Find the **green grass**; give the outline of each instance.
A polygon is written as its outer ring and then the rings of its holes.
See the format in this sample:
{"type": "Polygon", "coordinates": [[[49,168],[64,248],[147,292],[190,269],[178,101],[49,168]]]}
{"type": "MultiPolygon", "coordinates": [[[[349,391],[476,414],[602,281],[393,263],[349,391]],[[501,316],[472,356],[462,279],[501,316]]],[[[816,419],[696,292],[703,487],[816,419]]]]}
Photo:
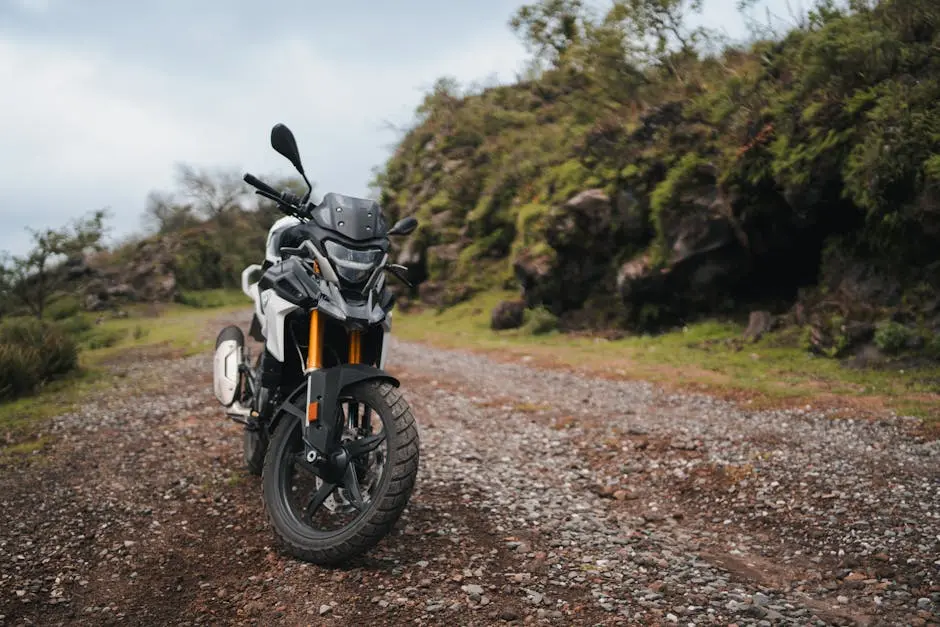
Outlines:
{"type": "Polygon", "coordinates": [[[211,289],[213,290],[189,291],[182,291],[180,297],[180,304],[190,307],[197,308],[216,308],[236,306],[242,306],[249,301],[241,290],[235,289],[211,289]]]}
{"type": "Polygon", "coordinates": [[[839,400],[857,408],[877,410],[886,408],[936,421],[940,420],[940,367],[903,370],[847,368],[837,360],[813,356],[799,346],[800,329],[788,329],[768,335],[755,344],[742,340],[743,326],[728,322],[706,321],[658,336],[640,335],[614,340],[553,332],[534,336],[522,329],[496,332],[489,328],[489,313],[499,300],[519,297],[513,292],[489,292],[445,311],[397,312],[392,331],[401,338],[451,348],[462,348],[518,357],[527,355],[541,365],[583,368],[604,376],[647,380],[670,387],[715,393],[759,406],[786,403],[815,403],[838,404],[839,400]]]}
{"type": "Polygon", "coordinates": [[[116,375],[106,367],[109,363],[127,351],[164,351],[184,356],[200,353],[211,349],[214,339],[206,331],[206,323],[216,316],[247,309],[251,303],[240,291],[215,291],[204,299],[195,299],[203,304],[195,306],[179,303],[168,305],[134,305],[127,308],[127,317],[116,318],[105,312],[100,323],[95,323],[96,314],[82,314],[86,324],[74,324],[75,332],[83,348],[78,371],[64,378],[45,384],[37,395],[0,404],[0,452],[15,452],[35,440],[32,436],[40,421],[68,412],[87,397],[106,390],[116,375]],[[204,303],[220,303],[211,306],[204,303]]]}

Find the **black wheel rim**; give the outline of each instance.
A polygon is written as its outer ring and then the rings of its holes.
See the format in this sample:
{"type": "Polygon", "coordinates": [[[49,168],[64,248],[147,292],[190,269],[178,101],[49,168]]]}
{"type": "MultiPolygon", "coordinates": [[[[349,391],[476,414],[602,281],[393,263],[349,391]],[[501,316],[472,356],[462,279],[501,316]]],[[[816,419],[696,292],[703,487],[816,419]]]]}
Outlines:
{"type": "Polygon", "coordinates": [[[334,536],[355,525],[370,514],[384,491],[389,469],[388,447],[385,421],[379,413],[360,400],[344,397],[339,403],[346,428],[343,437],[343,445],[350,453],[350,462],[342,480],[335,482],[325,481],[314,465],[305,462],[301,420],[297,419],[280,451],[278,479],[281,504],[291,524],[301,535],[313,537],[334,536]]]}

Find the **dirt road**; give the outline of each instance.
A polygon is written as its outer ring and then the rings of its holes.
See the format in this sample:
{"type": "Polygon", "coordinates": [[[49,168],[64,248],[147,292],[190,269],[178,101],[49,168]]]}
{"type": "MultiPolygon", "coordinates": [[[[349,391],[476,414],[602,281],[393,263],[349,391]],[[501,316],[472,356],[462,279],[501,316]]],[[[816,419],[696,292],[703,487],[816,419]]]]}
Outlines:
{"type": "Polygon", "coordinates": [[[39,454],[0,470],[0,624],[167,624],[348,625],[422,624],[489,625],[510,623],[607,625],[940,624],[940,444],[917,437],[912,424],[898,419],[873,422],[829,417],[807,410],[752,413],[709,398],[667,395],[644,383],[613,381],[396,342],[389,370],[400,377],[419,423],[423,451],[418,487],[396,531],[370,555],[343,569],[323,569],[291,560],[276,551],[262,512],[259,481],[241,468],[239,427],[224,420],[212,394],[209,355],[181,359],[131,354],[111,366],[120,375],[110,393],[48,423],[53,443],[39,454]]]}

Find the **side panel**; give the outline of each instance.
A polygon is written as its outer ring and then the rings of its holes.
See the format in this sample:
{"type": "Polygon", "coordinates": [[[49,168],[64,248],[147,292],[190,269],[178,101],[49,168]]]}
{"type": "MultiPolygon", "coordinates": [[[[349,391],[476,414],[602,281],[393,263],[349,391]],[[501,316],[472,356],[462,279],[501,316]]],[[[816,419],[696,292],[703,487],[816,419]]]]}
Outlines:
{"type": "MultiPolygon", "coordinates": [[[[258,283],[253,283],[248,289],[249,295],[252,299],[255,313],[260,322],[264,320],[264,315],[262,310],[260,293],[258,283]]],[[[266,331],[262,328],[262,335],[266,331]]]]}
{"type": "Polygon", "coordinates": [[[388,312],[385,319],[382,324],[383,331],[382,342],[382,346],[379,363],[379,369],[385,369],[391,336],[392,312],[388,312]]]}
{"type": "Polygon", "coordinates": [[[273,289],[267,289],[260,293],[260,300],[263,308],[264,332],[266,340],[266,348],[278,361],[283,362],[284,358],[286,332],[285,325],[285,319],[288,314],[298,309],[298,306],[293,304],[277,295],[273,289]]]}

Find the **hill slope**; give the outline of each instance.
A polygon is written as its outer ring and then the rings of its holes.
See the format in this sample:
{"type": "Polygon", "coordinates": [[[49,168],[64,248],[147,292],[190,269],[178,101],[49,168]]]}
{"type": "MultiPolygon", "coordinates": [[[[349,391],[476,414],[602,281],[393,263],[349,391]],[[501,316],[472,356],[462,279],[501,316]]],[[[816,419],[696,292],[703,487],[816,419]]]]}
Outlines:
{"type": "Polygon", "coordinates": [[[902,345],[921,346],[940,326],[940,301],[935,300],[940,239],[940,10],[929,0],[892,0],[846,12],[817,8],[803,26],[782,38],[708,57],[688,46],[645,61],[624,51],[640,18],[609,14],[600,20],[573,13],[571,45],[553,51],[548,69],[521,83],[462,94],[451,81],[440,81],[418,111],[420,116],[378,178],[384,204],[393,218],[416,214],[423,226],[400,248],[399,260],[409,266],[423,300],[446,305],[493,287],[519,288],[528,307],[546,306],[570,326],[611,325],[636,329],[656,328],[710,314],[768,308],[812,329],[808,342],[821,351],[838,354],[893,321],[902,345]]]}

